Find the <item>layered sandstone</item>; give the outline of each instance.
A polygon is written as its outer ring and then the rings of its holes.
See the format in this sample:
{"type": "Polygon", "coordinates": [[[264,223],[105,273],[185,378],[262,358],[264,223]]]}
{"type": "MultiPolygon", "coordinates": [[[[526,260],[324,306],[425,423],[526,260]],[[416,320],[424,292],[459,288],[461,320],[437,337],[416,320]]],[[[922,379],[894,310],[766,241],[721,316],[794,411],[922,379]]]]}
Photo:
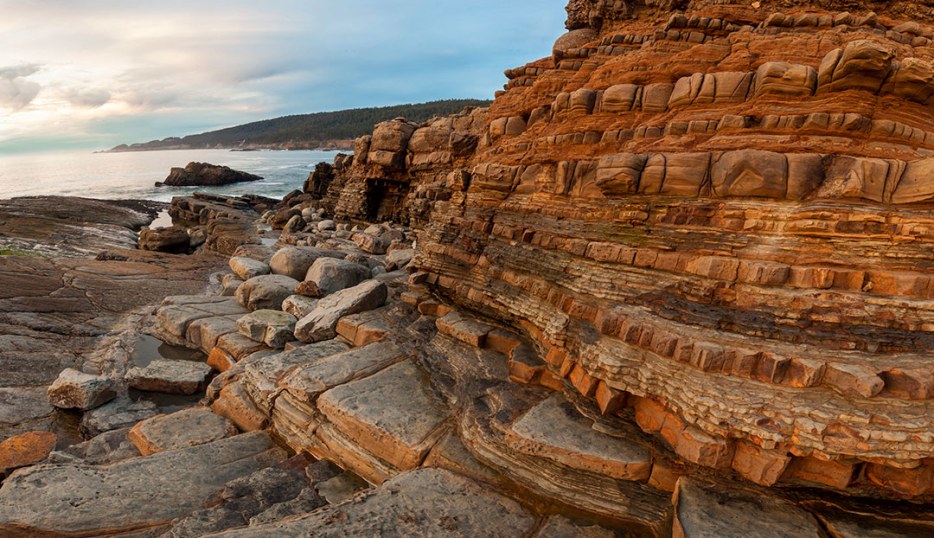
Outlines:
{"type": "Polygon", "coordinates": [[[934,34],[930,2],[881,2],[573,1],[569,6],[568,34],[557,40],[551,56],[505,72],[509,81],[490,109],[417,127],[400,121],[380,125],[371,137],[358,140],[352,163],[343,158],[322,200],[339,218],[397,218],[421,229],[415,263],[432,292],[460,307],[520,331],[532,341],[535,359],[516,362],[517,372],[537,360],[543,365],[524,379],[560,385],[561,378],[610,414],[623,414],[674,452],[678,459],[769,486],[806,482],[872,495],[929,498],[934,491],[934,407],[932,280],[929,243],[934,234],[929,213],[934,199],[934,34]],[[459,132],[473,132],[483,123],[474,150],[450,151],[459,132]],[[383,182],[396,186],[391,196],[373,186],[383,182]]]}

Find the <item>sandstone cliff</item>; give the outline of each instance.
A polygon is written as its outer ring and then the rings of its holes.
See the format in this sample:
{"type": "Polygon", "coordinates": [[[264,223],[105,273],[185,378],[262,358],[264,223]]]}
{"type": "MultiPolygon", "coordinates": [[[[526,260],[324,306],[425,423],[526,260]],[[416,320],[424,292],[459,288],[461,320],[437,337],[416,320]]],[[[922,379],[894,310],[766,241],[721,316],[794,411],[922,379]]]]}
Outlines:
{"type": "Polygon", "coordinates": [[[934,368],[929,361],[934,345],[934,286],[930,261],[934,191],[934,12],[933,2],[675,1],[574,1],[569,4],[568,33],[557,40],[551,56],[505,72],[509,81],[491,106],[418,126],[399,120],[379,125],[372,136],[356,140],[354,157],[341,157],[318,198],[340,218],[404,220],[419,229],[416,279],[459,307],[523,332],[533,341],[538,361],[534,381],[564,379],[585,397],[595,398],[605,413],[632,421],[674,453],[676,460],[731,473],[765,486],[803,481],[869,495],[929,498],[934,491],[934,368]]]}

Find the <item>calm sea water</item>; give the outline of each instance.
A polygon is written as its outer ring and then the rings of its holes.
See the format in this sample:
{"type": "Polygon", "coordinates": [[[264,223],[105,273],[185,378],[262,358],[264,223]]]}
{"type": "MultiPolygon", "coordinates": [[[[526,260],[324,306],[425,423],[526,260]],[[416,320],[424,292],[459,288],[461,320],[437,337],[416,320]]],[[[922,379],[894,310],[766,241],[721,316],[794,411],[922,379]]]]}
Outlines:
{"type": "Polygon", "coordinates": [[[333,161],[336,151],[274,151],[232,152],[228,150],[176,150],[126,153],[51,153],[5,156],[0,156],[0,198],[39,195],[76,196],[105,199],[141,199],[168,201],[174,196],[189,194],[196,191],[223,194],[257,194],[279,198],[292,191],[300,188],[315,164],[321,161],[333,161]],[[191,160],[221,165],[262,176],[262,181],[236,184],[222,187],[155,187],[154,183],[165,179],[172,167],[183,167],[191,160]]]}

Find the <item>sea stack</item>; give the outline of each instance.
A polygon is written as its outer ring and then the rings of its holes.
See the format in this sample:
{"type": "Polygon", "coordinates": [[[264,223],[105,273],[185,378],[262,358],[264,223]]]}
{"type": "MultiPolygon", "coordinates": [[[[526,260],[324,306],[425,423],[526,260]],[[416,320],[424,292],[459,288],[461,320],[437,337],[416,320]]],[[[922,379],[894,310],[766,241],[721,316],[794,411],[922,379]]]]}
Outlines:
{"type": "Polygon", "coordinates": [[[181,187],[196,186],[221,186],[236,183],[258,181],[264,179],[260,176],[235,170],[225,166],[196,162],[190,162],[185,168],[173,167],[164,182],[155,182],[156,187],[169,186],[181,187]]]}

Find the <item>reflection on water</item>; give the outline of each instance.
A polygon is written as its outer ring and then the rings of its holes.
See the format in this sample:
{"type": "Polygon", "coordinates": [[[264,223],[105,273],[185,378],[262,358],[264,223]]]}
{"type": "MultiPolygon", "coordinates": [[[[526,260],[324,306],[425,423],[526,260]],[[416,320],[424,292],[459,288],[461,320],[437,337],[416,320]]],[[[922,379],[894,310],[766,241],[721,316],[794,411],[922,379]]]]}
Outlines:
{"type": "Polygon", "coordinates": [[[161,359],[195,361],[203,362],[206,358],[204,354],[197,350],[192,350],[184,347],[167,344],[152,336],[143,334],[138,336],[132,347],[133,351],[131,358],[132,366],[145,367],[154,360],[161,359]]]}
{"type": "Polygon", "coordinates": [[[171,216],[169,214],[168,210],[164,210],[159,212],[156,218],[150,223],[149,228],[154,229],[167,227],[171,227],[173,224],[171,216]]]}
{"type": "Polygon", "coordinates": [[[280,199],[293,190],[300,189],[316,163],[323,161],[332,162],[336,151],[273,151],[233,152],[225,150],[180,150],[105,154],[83,153],[43,153],[7,156],[0,155],[0,199],[18,196],[55,195],[110,199],[142,199],[170,201],[173,196],[187,195],[196,191],[230,195],[253,193],[280,199]],[[183,167],[190,161],[208,162],[263,176],[265,180],[218,187],[155,187],[154,183],[165,179],[172,167],[183,167]]]}

